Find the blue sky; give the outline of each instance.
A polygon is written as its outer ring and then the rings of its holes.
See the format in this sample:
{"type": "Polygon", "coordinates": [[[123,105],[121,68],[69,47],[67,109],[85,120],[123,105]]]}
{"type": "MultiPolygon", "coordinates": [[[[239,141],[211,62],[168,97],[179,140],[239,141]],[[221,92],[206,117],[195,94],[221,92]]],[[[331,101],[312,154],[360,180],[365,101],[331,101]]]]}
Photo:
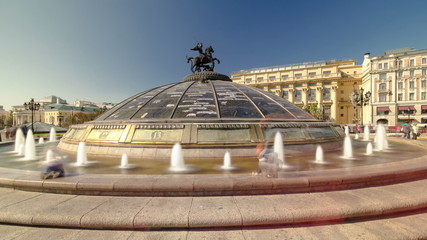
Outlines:
{"type": "Polygon", "coordinates": [[[369,52],[373,55],[381,55],[387,50],[407,47],[421,49],[427,49],[427,24],[426,17],[427,1],[362,0],[316,1],[273,1],[269,0],[257,1],[224,0],[214,1],[154,0],[150,1],[73,0],[0,0],[0,104],[10,111],[12,105],[19,105],[33,98],[37,100],[50,95],[57,95],[71,103],[76,100],[90,100],[96,102],[119,102],[132,95],[157,86],[179,81],[191,72],[185,58],[196,54],[188,49],[203,41],[205,46],[212,45],[215,50],[214,56],[222,61],[216,66],[215,71],[227,74],[244,69],[332,59],[356,59],[359,65],[364,53],[369,52]]]}

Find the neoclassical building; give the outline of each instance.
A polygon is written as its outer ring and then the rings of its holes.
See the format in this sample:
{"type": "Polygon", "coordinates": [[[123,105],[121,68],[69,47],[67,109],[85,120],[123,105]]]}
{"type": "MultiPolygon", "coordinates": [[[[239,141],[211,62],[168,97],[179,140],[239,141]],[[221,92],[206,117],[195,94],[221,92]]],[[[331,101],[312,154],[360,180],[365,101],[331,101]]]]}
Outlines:
{"type": "Polygon", "coordinates": [[[372,92],[370,105],[363,108],[364,118],[365,124],[369,122],[375,124],[381,122],[391,126],[399,125],[408,122],[427,123],[427,80],[426,76],[427,64],[427,49],[420,50],[404,48],[406,49],[401,49],[386,51],[383,56],[372,56],[368,53],[364,55],[362,84],[363,88],[372,92]]]}
{"type": "Polygon", "coordinates": [[[356,65],[356,60],[350,59],[348,60],[341,60],[323,61],[259,68],[238,71],[231,74],[231,78],[234,82],[259,88],[271,92],[286,99],[292,103],[302,108],[313,104],[317,105],[321,117],[326,120],[332,120],[342,124],[355,123],[355,111],[350,99],[353,90],[359,88],[362,81],[362,65],[356,65]]]}

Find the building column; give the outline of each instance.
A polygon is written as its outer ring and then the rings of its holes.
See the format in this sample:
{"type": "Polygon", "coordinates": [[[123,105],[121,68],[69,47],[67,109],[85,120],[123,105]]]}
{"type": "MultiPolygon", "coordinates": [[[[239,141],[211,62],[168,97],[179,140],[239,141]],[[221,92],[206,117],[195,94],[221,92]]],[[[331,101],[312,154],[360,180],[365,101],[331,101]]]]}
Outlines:
{"type": "Polygon", "coordinates": [[[308,93],[307,95],[308,91],[308,87],[307,89],[306,87],[302,89],[302,102],[305,107],[308,103],[307,99],[308,95],[307,97],[308,93]]]}
{"type": "Polygon", "coordinates": [[[332,86],[331,89],[332,89],[331,94],[331,98],[332,102],[331,107],[331,118],[333,118],[336,122],[338,118],[337,113],[338,112],[337,110],[338,106],[337,93],[338,86],[332,86]]]}
{"type": "Polygon", "coordinates": [[[289,102],[294,103],[295,95],[294,96],[295,92],[293,88],[291,88],[289,89],[288,98],[289,102]]]}
{"type": "Polygon", "coordinates": [[[318,104],[317,106],[320,110],[320,108],[323,102],[323,87],[317,87],[316,96],[316,100],[318,104]]]}

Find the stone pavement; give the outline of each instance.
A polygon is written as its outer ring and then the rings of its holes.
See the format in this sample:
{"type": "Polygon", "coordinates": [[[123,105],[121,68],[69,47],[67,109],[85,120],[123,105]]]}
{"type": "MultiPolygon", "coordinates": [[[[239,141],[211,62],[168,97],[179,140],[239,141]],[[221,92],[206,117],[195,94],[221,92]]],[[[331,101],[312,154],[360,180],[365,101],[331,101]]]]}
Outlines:
{"type": "MultiPolygon", "coordinates": [[[[370,166],[362,166],[349,169],[334,169],[315,172],[283,173],[277,178],[268,178],[241,174],[233,175],[166,175],[148,176],[90,175],[72,176],[51,180],[40,180],[38,173],[8,169],[0,169],[0,239],[76,239],[189,239],[427,239],[427,193],[427,156],[419,158],[370,166]]],[[[411,141],[411,144],[426,145],[427,141],[411,141]]]]}

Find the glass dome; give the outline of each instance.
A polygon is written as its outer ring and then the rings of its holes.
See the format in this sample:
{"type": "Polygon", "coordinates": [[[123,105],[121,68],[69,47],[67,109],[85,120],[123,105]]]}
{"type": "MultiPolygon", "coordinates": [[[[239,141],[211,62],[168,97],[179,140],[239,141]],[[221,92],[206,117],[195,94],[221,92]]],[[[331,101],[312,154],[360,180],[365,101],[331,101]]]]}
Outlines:
{"type": "Polygon", "coordinates": [[[198,159],[223,157],[225,151],[229,151],[233,156],[246,157],[256,155],[255,150],[258,145],[265,143],[269,144],[273,141],[275,132],[282,133],[285,144],[299,151],[305,152],[306,148],[320,144],[335,147],[335,143],[340,143],[344,135],[339,125],[335,123],[318,120],[306,112],[289,102],[273,94],[254,88],[234,83],[225,75],[213,72],[199,72],[185,77],[183,81],[154,88],[135,95],[123,101],[91,122],[72,126],[60,141],[59,148],[69,152],[76,152],[78,142],[86,142],[88,154],[98,155],[106,157],[117,156],[126,153],[131,157],[146,159],[168,159],[170,155],[170,149],[173,144],[180,143],[188,157],[198,159]]]}
{"type": "Polygon", "coordinates": [[[185,80],[181,82],[158,87],[138,94],[122,102],[115,107],[98,118],[95,122],[100,121],[154,121],[168,119],[176,120],[195,119],[210,119],[249,120],[249,119],[258,121],[267,118],[288,121],[308,121],[317,120],[309,114],[287,101],[273,94],[255,88],[242,85],[225,80],[216,80],[214,77],[220,74],[210,72],[210,79],[202,80],[185,80]]]}

